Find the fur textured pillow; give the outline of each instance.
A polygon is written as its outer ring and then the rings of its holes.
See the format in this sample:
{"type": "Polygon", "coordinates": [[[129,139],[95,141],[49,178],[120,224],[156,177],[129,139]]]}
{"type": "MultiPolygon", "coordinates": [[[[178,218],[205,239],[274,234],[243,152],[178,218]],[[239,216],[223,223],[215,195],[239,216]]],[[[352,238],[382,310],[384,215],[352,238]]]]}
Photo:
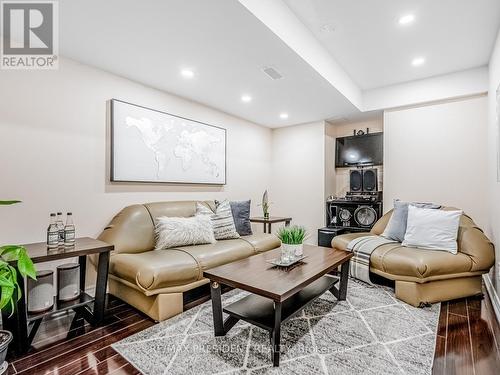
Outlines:
{"type": "Polygon", "coordinates": [[[210,218],[212,223],[214,235],[216,240],[231,239],[239,238],[240,236],[236,230],[234,221],[229,201],[228,200],[224,200],[216,207],[216,211],[214,212],[208,207],[203,204],[198,202],[196,210],[197,215],[205,215],[210,218]]]}
{"type": "Polygon", "coordinates": [[[183,217],[159,217],[155,228],[156,236],[156,243],[155,250],[172,248],[178,246],[186,246],[211,243],[216,242],[210,218],[207,216],[199,215],[192,217],[185,218],[183,217]]]}

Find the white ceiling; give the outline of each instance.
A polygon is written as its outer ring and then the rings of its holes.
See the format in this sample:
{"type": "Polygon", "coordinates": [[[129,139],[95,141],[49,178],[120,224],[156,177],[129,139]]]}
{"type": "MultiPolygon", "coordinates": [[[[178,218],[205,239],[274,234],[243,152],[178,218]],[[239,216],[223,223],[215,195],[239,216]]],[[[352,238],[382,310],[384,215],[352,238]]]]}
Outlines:
{"type": "Polygon", "coordinates": [[[370,89],[463,70],[488,64],[500,23],[500,0],[324,0],[285,0],[286,3],[331,54],[361,89],[370,89]],[[415,22],[406,26],[401,26],[398,22],[399,17],[406,14],[415,14],[415,22]],[[427,62],[421,67],[412,67],[411,60],[418,56],[424,56],[427,62]],[[322,30],[334,27],[334,31],[330,32],[322,30]]]}
{"type": "Polygon", "coordinates": [[[166,1],[114,0],[60,0],[60,51],[62,55],[161,90],[181,96],[265,126],[278,127],[327,119],[356,116],[363,108],[361,100],[353,100],[353,92],[361,98],[365,90],[458,71],[487,64],[500,22],[500,0],[283,0],[170,0],[166,1]],[[273,66],[283,75],[284,79],[273,81],[260,70],[264,66],[273,66]],[[404,28],[398,25],[398,16],[413,12],[417,18],[413,24],[404,28]],[[412,58],[419,55],[427,57],[426,65],[416,68],[411,66],[412,58]],[[192,69],[196,76],[188,81],[179,74],[182,68],[192,69]],[[320,31],[326,23],[336,29],[328,34],[320,31]],[[252,103],[243,103],[240,98],[244,94],[252,95],[252,103]],[[289,118],[285,120],[278,118],[281,112],[289,113],[289,118]]]}
{"type": "Polygon", "coordinates": [[[351,103],[237,1],[233,0],[179,0],[157,1],[119,0],[60,0],[60,35],[62,55],[165,91],[176,94],[266,126],[277,127],[335,117],[358,111],[351,103]],[[273,81],[261,71],[262,66],[274,66],[283,75],[282,79],[273,81]],[[194,69],[195,78],[187,80],[179,74],[181,68],[194,69]],[[242,103],[241,94],[250,94],[253,99],[251,103],[242,103]],[[283,112],[290,114],[288,120],[282,120],[278,115],[283,112]]]}

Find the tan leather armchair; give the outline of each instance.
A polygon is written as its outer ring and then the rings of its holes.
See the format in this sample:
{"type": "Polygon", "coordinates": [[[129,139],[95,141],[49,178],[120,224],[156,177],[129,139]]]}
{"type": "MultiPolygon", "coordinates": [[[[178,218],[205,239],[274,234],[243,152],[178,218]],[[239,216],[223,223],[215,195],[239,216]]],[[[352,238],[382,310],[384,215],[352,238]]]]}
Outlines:
{"type": "MultiPolygon", "coordinates": [[[[183,293],[207,283],[208,279],[203,278],[203,270],[248,257],[254,254],[279,247],[280,243],[276,236],[268,234],[256,234],[235,239],[219,241],[213,244],[178,247],[166,250],[154,250],[155,243],[154,230],[157,218],[162,216],[179,217],[193,216],[196,211],[196,201],[180,201],[176,202],[159,202],[128,206],[115,216],[99,237],[103,241],[114,244],[115,248],[110,257],[109,276],[109,293],[118,297],[158,321],[162,321],[183,311],[183,293]]],[[[213,208],[215,202],[209,201],[203,203],[213,208]]]]}
{"type": "MultiPolygon", "coordinates": [[[[460,220],[458,236],[458,253],[454,255],[445,251],[435,251],[411,248],[403,246],[399,243],[386,244],[376,249],[371,255],[370,271],[376,274],[395,281],[396,297],[414,306],[482,294],[481,275],[488,272],[494,264],[495,257],[493,245],[471,218],[464,214],[460,220]]],[[[392,214],[392,210],[386,214],[375,224],[370,233],[353,233],[337,236],[332,241],[332,247],[345,250],[350,241],[361,236],[382,234],[392,214]]],[[[455,208],[442,208],[448,211],[455,208]]]]}

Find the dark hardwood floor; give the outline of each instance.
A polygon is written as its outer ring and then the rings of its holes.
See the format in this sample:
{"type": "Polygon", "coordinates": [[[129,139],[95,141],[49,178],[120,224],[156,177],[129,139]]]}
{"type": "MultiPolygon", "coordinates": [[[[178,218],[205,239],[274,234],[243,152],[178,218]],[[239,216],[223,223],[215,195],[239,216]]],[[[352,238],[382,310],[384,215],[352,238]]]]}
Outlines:
{"type": "MultiPolygon", "coordinates": [[[[27,355],[20,358],[9,358],[10,364],[8,374],[29,374],[72,375],[111,374],[115,375],[130,374],[140,374],[137,370],[111,348],[111,344],[151,326],[155,323],[132,307],[113,297],[109,297],[108,309],[106,323],[103,327],[93,328],[79,320],[80,324],[71,326],[74,313],[65,313],[56,318],[42,323],[34,342],[32,351],[27,355]]],[[[442,304],[438,331],[433,373],[437,375],[446,374],[475,374],[479,375],[498,374],[500,370],[500,328],[493,311],[490,300],[486,294],[485,299],[471,298],[453,301],[442,304]]],[[[198,300],[189,304],[190,308],[207,300],[207,296],[200,296],[198,300]]]]}
{"type": "Polygon", "coordinates": [[[98,328],[93,328],[82,320],[78,320],[79,325],[70,326],[75,313],[63,313],[58,317],[43,322],[34,340],[31,352],[20,358],[8,358],[10,363],[8,374],[52,374],[62,374],[66,375],[81,374],[111,374],[115,375],[128,374],[140,374],[137,370],[111,348],[112,344],[128,336],[145,329],[155,324],[151,319],[116,298],[109,296],[107,316],[105,325],[98,328]]]}
{"type": "Polygon", "coordinates": [[[449,374],[500,374],[500,327],[494,313],[493,307],[485,290],[485,299],[469,298],[442,303],[437,338],[433,372],[434,375],[449,374]]]}

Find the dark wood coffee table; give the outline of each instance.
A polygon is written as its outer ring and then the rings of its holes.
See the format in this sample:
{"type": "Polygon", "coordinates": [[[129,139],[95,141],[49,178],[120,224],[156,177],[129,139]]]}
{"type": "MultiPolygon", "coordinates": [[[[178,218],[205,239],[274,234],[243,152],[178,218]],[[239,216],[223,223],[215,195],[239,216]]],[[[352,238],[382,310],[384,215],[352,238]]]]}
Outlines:
{"type": "Polygon", "coordinates": [[[287,269],[279,268],[272,265],[266,261],[280,256],[280,248],[273,250],[211,269],[203,273],[210,281],[215,336],[223,336],[241,319],[269,331],[271,340],[273,364],[279,367],[280,349],[280,332],[281,324],[296,314],[326,291],[330,291],[338,300],[346,300],[349,266],[349,262],[353,253],[330,248],[308,245],[304,245],[304,253],[307,257],[303,262],[287,269]],[[221,296],[221,284],[253,293],[222,309],[221,296]],[[341,265],[340,277],[328,274],[335,270],[341,265]],[[230,315],[223,321],[223,312],[230,315]],[[336,283],[340,284],[337,289],[336,283]]]}

